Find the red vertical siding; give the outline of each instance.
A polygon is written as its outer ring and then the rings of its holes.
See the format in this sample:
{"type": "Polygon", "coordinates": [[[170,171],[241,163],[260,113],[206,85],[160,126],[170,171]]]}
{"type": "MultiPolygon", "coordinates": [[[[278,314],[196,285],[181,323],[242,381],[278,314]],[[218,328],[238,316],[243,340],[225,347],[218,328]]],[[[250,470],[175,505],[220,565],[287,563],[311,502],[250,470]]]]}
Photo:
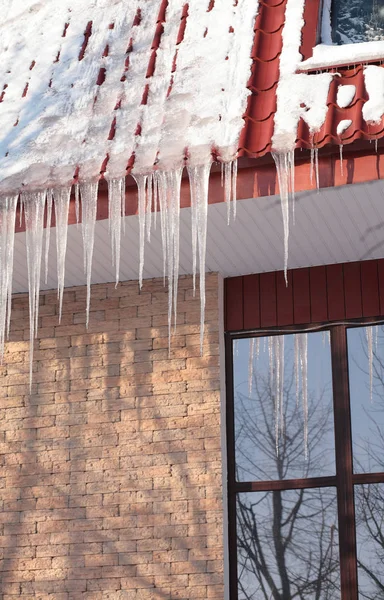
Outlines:
{"type": "Polygon", "coordinates": [[[376,316],[380,314],[380,303],[379,290],[378,271],[377,260],[361,262],[361,284],[362,294],[363,316],[376,316]]]}
{"type": "Polygon", "coordinates": [[[234,331],[300,324],[319,323],[355,318],[384,316],[384,259],[292,270],[288,272],[288,286],[285,285],[283,272],[273,272],[226,279],[226,331],[234,331]]]}
{"type": "Polygon", "coordinates": [[[310,277],[310,292],[311,314],[311,318],[312,322],[322,322],[328,320],[327,286],[326,275],[326,266],[317,266],[309,269],[310,277]]]}
{"type": "Polygon", "coordinates": [[[244,308],[244,329],[255,329],[260,327],[260,292],[259,275],[252,275],[244,276],[243,281],[243,286],[244,300],[243,304],[244,308]]]}
{"type": "Polygon", "coordinates": [[[227,331],[235,331],[244,329],[243,310],[243,277],[228,278],[225,283],[225,327],[227,331]]]}
{"type": "Polygon", "coordinates": [[[343,269],[343,265],[339,264],[326,266],[327,284],[328,315],[329,320],[337,320],[345,318],[345,301],[344,292],[343,269]]]}
{"type": "Polygon", "coordinates": [[[293,271],[293,287],[294,309],[294,324],[310,322],[311,321],[310,300],[310,286],[309,269],[299,269],[293,271]]]}
{"type": "Polygon", "coordinates": [[[362,316],[362,300],[361,277],[361,263],[346,263],[343,269],[344,275],[345,309],[345,314],[346,318],[357,318],[362,316]]]}
{"type": "Polygon", "coordinates": [[[292,272],[288,272],[288,286],[285,281],[284,273],[281,271],[276,273],[276,286],[277,308],[277,325],[283,326],[291,324],[293,321],[293,288],[292,283],[293,279],[292,272]]]}
{"type": "Polygon", "coordinates": [[[276,285],[276,272],[271,272],[269,273],[264,273],[260,274],[260,307],[261,327],[268,327],[277,325],[277,308],[276,285]]]}

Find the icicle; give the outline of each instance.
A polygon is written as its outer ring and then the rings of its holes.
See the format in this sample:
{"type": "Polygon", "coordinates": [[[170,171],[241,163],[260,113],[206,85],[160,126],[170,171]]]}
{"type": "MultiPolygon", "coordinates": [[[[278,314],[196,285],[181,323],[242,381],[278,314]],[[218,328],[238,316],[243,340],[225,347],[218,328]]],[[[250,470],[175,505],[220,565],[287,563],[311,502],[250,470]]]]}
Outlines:
{"type": "Polygon", "coordinates": [[[375,141],[375,151],[377,154],[378,150],[378,138],[376,138],[375,141]]]}
{"type": "Polygon", "coordinates": [[[283,153],[272,153],[276,166],[280,191],[280,197],[282,210],[284,233],[284,274],[286,285],[288,285],[287,273],[288,259],[289,222],[289,201],[293,202],[294,194],[294,175],[292,172],[294,169],[294,151],[283,153]]]}
{"type": "Polygon", "coordinates": [[[235,338],[233,348],[234,356],[237,357],[238,357],[239,353],[239,340],[235,338]]]}
{"type": "Polygon", "coordinates": [[[120,261],[121,240],[122,220],[123,222],[122,211],[123,202],[125,202],[125,177],[108,180],[108,203],[109,225],[109,230],[111,239],[112,261],[112,265],[115,266],[115,281],[117,286],[119,281],[120,261]]]}
{"type": "Polygon", "coordinates": [[[256,357],[257,361],[259,359],[260,351],[260,338],[256,338],[256,357]]]}
{"type": "Polygon", "coordinates": [[[67,243],[68,221],[68,215],[71,191],[71,186],[65,188],[61,188],[53,191],[53,194],[55,206],[56,228],[57,269],[58,281],[59,314],[59,322],[61,321],[65,274],[65,262],[67,243]]]}
{"type": "Polygon", "coordinates": [[[311,147],[310,152],[310,181],[311,187],[313,184],[314,164],[314,147],[311,147]]]}
{"type": "Polygon", "coordinates": [[[341,143],[339,146],[340,164],[340,171],[342,177],[343,175],[343,146],[341,143]]]}
{"type": "Polygon", "coordinates": [[[80,210],[79,191],[79,185],[77,182],[74,187],[75,193],[75,207],[76,221],[77,225],[79,224],[80,214],[79,216],[80,210]]]}
{"type": "Polygon", "coordinates": [[[224,186],[225,194],[225,200],[227,208],[227,225],[231,224],[230,223],[230,205],[232,188],[232,163],[224,163],[224,174],[225,188],[224,186]]]}
{"type": "MultiPolygon", "coordinates": [[[[193,293],[193,297],[195,297],[196,289],[196,281],[197,259],[197,199],[196,194],[192,192],[192,188],[190,188],[191,206],[191,230],[192,252],[192,273],[193,293]]],[[[229,200],[227,206],[227,216],[229,220],[229,200]]]]}
{"type": "Polygon", "coordinates": [[[23,204],[24,205],[23,197],[21,194],[19,197],[19,224],[20,228],[22,225],[23,204]]]}
{"type": "Polygon", "coordinates": [[[295,379],[296,401],[296,407],[300,406],[299,405],[300,393],[300,351],[299,334],[294,334],[294,371],[295,379]]]}
{"type": "Polygon", "coordinates": [[[174,321],[175,327],[177,320],[177,298],[179,263],[179,242],[180,208],[180,192],[182,167],[173,171],[167,172],[160,171],[156,173],[157,183],[159,192],[161,215],[161,223],[164,265],[166,269],[168,281],[168,327],[169,349],[171,336],[172,314],[174,315],[174,321]]]}
{"type": "Polygon", "coordinates": [[[280,432],[283,437],[285,429],[284,410],[284,335],[279,336],[279,382],[279,394],[280,400],[279,398],[280,414],[280,432]]]}
{"type": "Polygon", "coordinates": [[[366,333],[367,343],[368,354],[369,370],[369,378],[370,398],[371,403],[373,399],[373,343],[373,332],[371,326],[367,326],[365,329],[366,333]]]}
{"type": "Polygon", "coordinates": [[[6,196],[0,200],[0,362],[3,361],[5,336],[9,336],[11,308],[14,243],[16,211],[18,195],[13,196],[6,196]]]}
{"type": "Polygon", "coordinates": [[[148,175],[147,189],[146,212],[146,233],[147,241],[150,242],[151,234],[152,212],[152,208],[153,186],[153,174],[148,175]]]}
{"type": "Polygon", "coordinates": [[[133,175],[138,187],[138,203],[139,225],[139,288],[142,288],[144,261],[145,233],[146,199],[147,175],[139,174],[135,174],[133,175]]]}
{"type": "Polygon", "coordinates": [[[46,191],[42,192],[24,192],[23,197],[25,217],[28,276],[29,296],[30,341],[30,389],[32,385],[32,371],[33,361],[34,339],[37,331],[39,302],[40,278],[44,224],[44,212],[46,196],[46,191]]]}
{"type": "Polygon", "coordinates": [[[48,265],[49,255],[50,239],[51,227],[52,205],[52,200],[53,198],[52,193],[52,189],[48,189],[47,192],[46,198],[47,214],[47,218],[45,232],[45,284],[47,284],[48,274],[48,265]]]}
{"type": "Polygon", "coordinates": [[[86,326],[88,329],[90,302],[90,294],[91,278],[95,228],[97,208],[98,182],[88,182],[86,183],[81,183],[80,187],[82,210],[82,232],[83,240],[84,262],[87,286],[86,309],[86,326]]]}
{"type": "Polygon", "coordinates": [[[238,167],[237,163],[237,159],[236,159],[232,161],[232,193],[233,215],[233,219],[236,220],[237,210],[237,167],[238,167]]]}
{"type": "Polygon", "coordinates": [[[314,159],[315,169],[315,173],[316,187],[318,191],[319,189],[319,172],[318,153],[318,148],[315,148],[314,151],[314,159]]]}
{"type": "Polygon", "coordinates": [[[167,198],[167,192],[163,172],[158,171],[154,173],[154,174],[158,191],[158,194],[160,209],[161,239],[162,239],[163,267],[163,282],[165,286],[166,269],[167,257],[167,241],[168,237],[167,232],[168,215],[167,198]]]}
{"type": "Polygon", "coordinates": [[[153,225],[155,231],[157,227],[157,222],[158,202],[158,183],[155,172],[153,175],[153,213],[154,211],[153,218],[153,225]]]}
{"type": "Polygon", "coordinates": [[[256,338],[250,338],[249,343],[249,349],[248,372],[248,393],[250,397],[252,394],[253,383],[254,367],[254,361],[256,342],[256,338]]]}
{"type": "Polygon", "coordinates": [[[276,454],[278,457],[279,451],[280,418],[281,411],[280,406],[280,341],[279,336],[274,336],[272,346],[272,368],[274,371],[274,399],[275,403],[274,407],[275,429],[275,434],[276,454]]]}
{"type": "Polygon", "coordinates": [[[203,352],[204,329],[205,315],[205,271],[206,251],[207,229],[208,203],[208,188],[211,163],[193,167],[188,167],[188,171],[191,193],[191,197],[195,195],[194,202],[196,205],[196,219],[197,237],[199,254],[200,292],[200,351],[203,352]]]}
{"type": "Polygon", "coordinates": [[[308,383],[307,378],[308,362],[307,339],[307,333],[303,333],[299,335],[300,343],[300,363],[301,373],[302,395],[303,410],[304,428],[304,451],[305,459],[308,460],[308,383]]]}

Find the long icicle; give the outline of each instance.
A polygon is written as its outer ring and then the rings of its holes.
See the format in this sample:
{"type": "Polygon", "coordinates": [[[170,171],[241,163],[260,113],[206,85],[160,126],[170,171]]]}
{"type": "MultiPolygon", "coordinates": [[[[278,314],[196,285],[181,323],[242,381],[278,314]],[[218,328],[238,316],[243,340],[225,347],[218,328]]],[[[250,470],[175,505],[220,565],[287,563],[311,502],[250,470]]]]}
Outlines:
{"type": "Polygon", "coordinates": [[[308,460],[308,381],[307,377],[308,367],[308,360],[307,337],[307,333],[303,333],[299,335],[300,343],[300,362],[301,372],[302,394],[303,411],[304,427],[304,452],[305,460],[308,460]]]}
{"type": "Polygon", "coordinates": [[[50,244],[51,222],[52,210],[53,190],[48,188],[46,199],[47,212],[47,216],[45,232],[45,284],[47,284],[48,274],[49,250],[50,244]]]}
{"type": "Polygon", "coordinates": [[[16,211],[18,195],[13,196],[7,196],[1,199],[0,204],[0,238],[1,242],[0,247],[0,362],[2,362],[4,354],[4,347],[5,337],[9,335],[11,308],[14,243],[16,211]]]}
{"type": "Polygon", "coordinates": [[[138,204],[139,226],[139,288],[142,288],[144,261],[145,237],[146,204],[147,182],[147,175],[139,174],[133,174],[134,178],[137,184],[138,190],[138,204]]]}
{"type": "Polygon", "coordinates": [[[369,374],[370,401],[372,402],[373,398],[373,333],[372,326],[367,326],[365,329],[366,333],[367,343],[368,354],[369,374]]]}
{"type": "Polygon", "coordinates": [[[55,207],[56,229],[57,272],[58,280],[59,315],[59,322],[61,322],[63,298],[65,279],[65,263],[67,244],[68,222],[68,216],[71,191],[71,186],[66,187],[53,190],[53,194],[55,207]]]}
{"type": "Polygon", "coordinates": [[[46,197],[46,191],[41,192],[23,192],[23,199],[25,216],[26,230],[27,261],[28,271],[29,299],[30,339],[30,372],[29,381],[31,390],[32,384],[33,352],[34,348],[34,339],[37,331],[40,284],[40,277],[42,253],[44,222],[44,212],[46,197]]]}
{"type": "Polygon", "coordinates": [[[256,341],[259,338],[250,338],[249,343],[249,347],[248,370],[248,395],[251,396],[252,394],[253,383],[254,371],[254,359],[255,355],[256,341]]]}
{"type": "Polygon", "coordinates": [[[191,191],[191,197],[194,193],[197,210],[197,233],[199,257],[199,278],[200,300],[200,352],[203,353],[204,330],[205,318],[205,305],[206,301],[205,288],[205,272],[206,254],[208,203],[208,193],[209,179],[211,164],[206,164],[187,168],[188,172],[191,191]]]}
{"type": "Polygon", "coordinates": [[[286,285],[288,285],[287,273],[288,263],[288,252],[289,230],[289,202],[294,203],[294,190],[292,186],[294,185],[294,175],[291,170],[294,170],[294,151],[288,151],[290,152],[272,153],[276,166],[280,192],[280,198],[282,211],[284,234],[284,274],[286,285]]]}
{"type": "Polygon", "coordinates": [[[120,263],[121,241],[122,221],[123,223],[122,211],[123,203],[125,203],[125,177],[108,180],[108,203],[109,225],[109,229],[111,244],[112,260],[112,264],[115,268],[115,279],[116,287],[119,281],[120,263]]]}
{"type": "Polygon", "coordinates": [[[82,209],[82,232],[83,240],[84,262],[87,289],[86,304],[86,326],[88,329],[89,319],[91,278],[95,228],[97,208],[98,182],[85,182],[80,184],[80,189],[82,209]]]}

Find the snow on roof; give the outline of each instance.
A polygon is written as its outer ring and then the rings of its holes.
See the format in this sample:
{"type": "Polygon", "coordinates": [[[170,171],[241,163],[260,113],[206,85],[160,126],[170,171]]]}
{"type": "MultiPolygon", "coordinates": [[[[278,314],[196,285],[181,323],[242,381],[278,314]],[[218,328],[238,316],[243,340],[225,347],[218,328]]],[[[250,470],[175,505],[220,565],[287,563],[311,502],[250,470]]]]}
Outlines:
{"type": "Polygon", "coordinates": [[[2,0],[4,17],[0,25],[0,194],[25,189],[39,189],[72,183],[75,173],[81,181],[97,179],[102,171],[112,178],[124,176],[129,165],[137,173],[150,173],[154,168],[169,169],[183,165],[187,156],[189,164],[202,164],[217,156],[223,161],[235,159],[249,91],[246,86],[250,73],[254,21],[258,3],[253,0],[191,0],[187,3],[180,0],[66,0],[60,1],[2,0]]]}

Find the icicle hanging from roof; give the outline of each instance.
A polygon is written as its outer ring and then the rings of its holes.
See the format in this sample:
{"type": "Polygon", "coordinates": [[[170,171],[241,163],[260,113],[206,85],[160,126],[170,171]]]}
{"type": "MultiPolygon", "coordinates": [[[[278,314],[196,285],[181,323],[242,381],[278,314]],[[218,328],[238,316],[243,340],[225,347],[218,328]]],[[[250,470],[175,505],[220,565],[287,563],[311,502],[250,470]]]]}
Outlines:
{"type": "Polygon", "coordinates": [[[56,229],[57,268],[58,282],[59,314],[59,322],[61,321],[64,286],[65,274],[65,261],[67,245],[68,219],[69,204],[70,202],[71,186],[53,190],[53,194],[55,207],[56,229]]]}
{"type": "Polygon", "coordinates": [[[46,192],[23,192],[23,200],[26,228],[27,263],[28,267],[30,336],[30,388],[32,384],[32,373],[33,359],[34,339],[37,333],[39,301],[41,264],[44,224],[44,213],[46,197],[46,192]]]}
{"type": "Polygon", "coordinates": [[[0,360],[3,360],[5,335],[9,336],[9,329],[11,309],[12,280],[13,270],[13,258],[17,196],[10,196],[5,198],[3,202],[0,206],[0,360]]]}

